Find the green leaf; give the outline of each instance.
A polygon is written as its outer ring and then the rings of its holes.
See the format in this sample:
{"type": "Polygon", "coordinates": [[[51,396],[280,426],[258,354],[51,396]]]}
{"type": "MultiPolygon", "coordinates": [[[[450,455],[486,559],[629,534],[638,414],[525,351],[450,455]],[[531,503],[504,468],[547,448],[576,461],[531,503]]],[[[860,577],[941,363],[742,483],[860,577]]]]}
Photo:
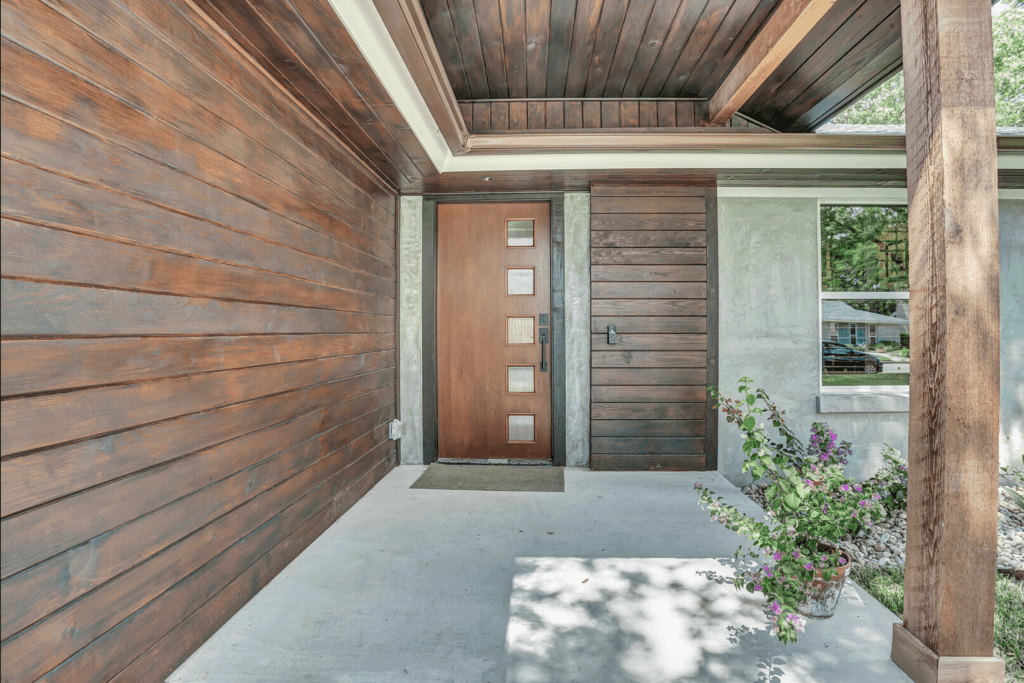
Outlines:
{"type": "Polygon", "coordinates": [[[752,405],[756,402],[756,398],[753,394],[748,394],[746,397],[746,402],[748,405],[752,405]]]}
{"type": "Polygon", "coordinates": [[[755,427],[756,423],[754,416],[747,416],[744,420],[742,424],[743,429],[747,430],[751,430],[755,427]]]}
{"type": "Polygon", "coordinates": [[[800,499],[796,494],[791,492],[786,495],[783,500],[786,507],[790,510],[796,510],[799,506],[800,499]]]}

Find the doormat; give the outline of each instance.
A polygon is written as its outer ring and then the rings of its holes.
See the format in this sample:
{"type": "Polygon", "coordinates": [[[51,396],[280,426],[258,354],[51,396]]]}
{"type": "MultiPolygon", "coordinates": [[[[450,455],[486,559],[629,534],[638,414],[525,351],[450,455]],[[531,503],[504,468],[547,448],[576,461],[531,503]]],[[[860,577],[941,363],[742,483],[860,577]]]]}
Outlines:
{"type": "Polygon", "coordinates": [[[433,463],[410,488],[417,489],[470,490],[485,491],[564,492],[564,467],[554,467],[493,465],[457,465],[433,463]]]}

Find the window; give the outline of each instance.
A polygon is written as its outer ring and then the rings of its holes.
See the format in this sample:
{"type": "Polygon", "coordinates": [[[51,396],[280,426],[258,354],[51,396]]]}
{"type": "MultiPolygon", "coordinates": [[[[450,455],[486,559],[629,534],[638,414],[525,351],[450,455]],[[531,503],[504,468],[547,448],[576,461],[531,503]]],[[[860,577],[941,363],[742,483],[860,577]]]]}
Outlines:
{"type": "Polygon", "coordinates": [[[820,247],[821,383],[822,391],[868,391],[909,385],[909,290],[908,269],[907,210],[905,206],[821,205],[820,210],[820,247]]]}

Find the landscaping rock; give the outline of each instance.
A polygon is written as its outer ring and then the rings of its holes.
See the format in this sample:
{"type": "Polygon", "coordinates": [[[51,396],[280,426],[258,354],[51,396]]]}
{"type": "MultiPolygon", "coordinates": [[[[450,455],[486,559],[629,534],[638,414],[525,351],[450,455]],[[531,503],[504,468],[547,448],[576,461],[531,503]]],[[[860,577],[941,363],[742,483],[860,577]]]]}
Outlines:
{"type": "MultiPolygon", "coordinates": [[[[856,536],[845,535],[839,545],[850,554],[854,562],[868,566],[905,565],[906,526],[907,513],[900,511],[867,530],[861,529],[856,536]]],[[[1001,497],[999,512],[997,550],[997,567],[1005,573],[1014,575],[1024,581],[1024,511],[1001,497]]],[[[764,493],[768,485],[758,484],[742,488],[743,492],[764,509],[766,505],[764,493]]],[[[1024,488],[1020,492],[1024,496],[1024,488]]]]}

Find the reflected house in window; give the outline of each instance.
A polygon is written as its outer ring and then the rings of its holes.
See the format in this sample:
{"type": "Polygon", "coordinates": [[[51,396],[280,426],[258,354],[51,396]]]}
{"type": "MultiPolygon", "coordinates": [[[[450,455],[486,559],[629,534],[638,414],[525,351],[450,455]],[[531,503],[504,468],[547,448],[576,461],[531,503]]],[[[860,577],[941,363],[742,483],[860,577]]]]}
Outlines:
{"type": "Polygon", "coordinates": [[[822,300],[822,340],[860,346],[888,342],[900,343],[901,333],[906,334],[909,327],[909,320],[900,316],[901,308],[891,315],[881,314],[855,308],[843,301],[833,300],[822,300]]]}

